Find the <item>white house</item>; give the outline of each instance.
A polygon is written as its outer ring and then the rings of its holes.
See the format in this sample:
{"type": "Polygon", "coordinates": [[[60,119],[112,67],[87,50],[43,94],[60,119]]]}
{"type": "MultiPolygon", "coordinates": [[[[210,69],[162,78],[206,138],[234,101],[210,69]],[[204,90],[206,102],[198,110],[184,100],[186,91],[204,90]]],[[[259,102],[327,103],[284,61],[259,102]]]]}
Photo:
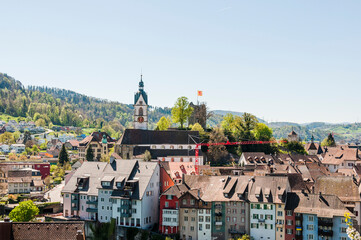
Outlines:
{"type": "Polygon", "coordinates": [[[101,222],[109,222],[112,218],[116,219],[116,224],[119,226],[140,227],[138,228],[148,229],[158,222],[159,200],[159,182],[160,176],[158,163],[150,162],[145,162],[142,160],[114,160],[110,163],[98,162],[85,162],[77,170],[63,189],[64,197],[64,216],[71,216],[75,215],[85,220],[97,220],[101,222]]]}
{"type": "Polygon", "coordinates": [[[25,151],[25,145],[23,144],[12,144],[11,146],[11,150],[18,154],[19,154],[25,151]]]}

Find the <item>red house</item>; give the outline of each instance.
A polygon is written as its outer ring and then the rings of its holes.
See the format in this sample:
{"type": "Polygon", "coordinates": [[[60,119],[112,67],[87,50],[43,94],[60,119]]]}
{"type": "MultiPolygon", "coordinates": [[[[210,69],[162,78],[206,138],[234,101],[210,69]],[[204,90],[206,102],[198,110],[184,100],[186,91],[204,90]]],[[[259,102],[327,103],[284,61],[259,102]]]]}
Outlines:
{"type": "MultiPolygon", "coordinates": [[[[287,200],[285,208],[285,240],[295,240],[296,238],[296,219],[295,215],[294,210],[298,203],[295,199],[295,196],[298,196],[294,193],[288,193],[287,196],[287,200]]],[[[302,220],[301,223],[297,223],[300,224],[302,224],[302,220]]]]}
{"type": "Polygon", "coordinates": [[[42,177],[40,178],[45,179],[49,174],[50,176],[50,163],[33,163],[33,167],[32,168],[40,171],[42,177]]]}
{"type": "Polygon", "coordinates": [[[169,163],[167,162],[159,162],[160,166],[160,193],[162,193],[166,191],[166,190],[174,185],[174,182],[171,177],[169,173],[169,163]]]}
{"type": "Polygon", "coordinates": [[[159,232],[163,234],[175,234],[179,232],[179,199],[182,195],[184,193],[188,191],[187,185],[174,185],[169,188],[161,195],[160,200],[159,228],[159,232]]]}

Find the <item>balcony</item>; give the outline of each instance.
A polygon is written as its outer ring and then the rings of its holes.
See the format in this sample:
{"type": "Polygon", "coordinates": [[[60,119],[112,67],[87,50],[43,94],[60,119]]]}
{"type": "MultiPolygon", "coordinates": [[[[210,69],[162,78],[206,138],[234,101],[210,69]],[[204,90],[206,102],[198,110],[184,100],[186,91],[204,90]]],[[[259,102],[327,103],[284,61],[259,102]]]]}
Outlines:
{"type": "Polygon", "coordinates": [[[98,203],[98,201],[96,200],[89,200],[85,202],[87,203],[85,204],[88,204],[89,206],[89,204],[93,205],[97,205],[98,203]]]}
{"type": "Polygon", "coordinates": [[[132,215],[130,211],[126,211],[124,212],[120,212],[120,217],[124,217],[128,218],[132,216],[130,215],[132,215]]]}
{"type": "Polygon", "coordinates": [[[321,236],[333,236],[333,231],[331,230],[327,230],[319,229],[318,231],[318,235],[321,236]]]}
{"type": "Polygon", "coordinates": [[[221,222],[215,222],[215,225],[218,226],[222,226],[224,224],[221,222]]]}
{"type": "Polygon", "coordinates": [[[97,213],[98,211],[98,209],[93,207],[90,207],[86,209],[86,212],[97,213]]]}
{"type": "Polygon", "coordinates": [[[75,211],[79,210],[79,208],[78,204],[76,204],[72,203],[71,208],[71,210],[75,211]]]}
{"type": "Polygon", "coordinates": [[[244,229],[243,231],[241,230],[232,229],[228,229],[228,233],[231,234],[244,235],[245,233],[244,229]]]}
{"type": "Polygon", "coordinates": [[[318,225],[321,226],[332,227],[333,225],[333,223],[331,219],[330,220],[318,219],[318,225]]]}

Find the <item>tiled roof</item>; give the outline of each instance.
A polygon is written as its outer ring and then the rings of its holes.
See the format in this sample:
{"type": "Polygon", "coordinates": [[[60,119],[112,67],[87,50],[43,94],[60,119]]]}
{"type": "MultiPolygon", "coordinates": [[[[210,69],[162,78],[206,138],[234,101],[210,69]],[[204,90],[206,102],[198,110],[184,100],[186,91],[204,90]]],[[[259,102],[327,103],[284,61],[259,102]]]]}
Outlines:
{"type": "Polygon", "coordinates": [[[261,202],[280,203],[284,203],[285,199],[286,196],[284,195],[280,197],[277,193],[282,189],[289,189],[289,184],[288,179],[285,175],[285,177],[279,176],[268,176],[264,177],[260,176],[256,176],[253,184],[249,194],[248,197],[251,203],[252,202],[261,202]],[[267,197],[266,193],[266,188],[270,193],[268,197],[267,197]],[[260,192],[259,197],[257,193],[257,192],[260,188],[260,192]]]}
{"type": "Polygon", "coordinates": [[[179,198],[190,189],[184,184],[180,184],[178,185],[174,185],[167,189],[162,195],[173,195],[177,197],[178,198],[179,198]]]}
{"type": "Polygon", "coordinates": [[[360,160],[358,156],[358,150],[357,148],[339,147],[329,147],[327,151],[324,155],[322,162],[323,164],[334,165],[338,165],[342,164],[345,160],[358,161],[360,160]]]}
{"type": "Polygon", "coordinates": [[[287,210],[294,210],[295,213],[309,214],[313,214],[319,217],[328,218],[332,218],[335,216],[343,216],[347,212],[353,215],[347,210],[342,202],[338,197],[334,195],[321,194],[311,194],[299,192],[300,193],[287,193],[287,202],[285,208],[287,210]]]}
{"type": "Polygon", "coordinates": [[[76,239],[77,231],[80,230],[84,233],[84,222],[78,221],[74,222],[70,222],[52,222],[34,223],[12,223],[12,228],[13,240],[37,240],[41,239],[62,240],[69,240],[76,239]]]}
{"type": "Polygon", "coordinates": [[[358,187],[355,182],[354,182],[352,177],[344,176],[322,176],[317,179],[315,185],[314,184],[315,189],[315,193],[319,193],[320,192],[326,194],[335,195],[339,197],[342,201],[353,201],[357,202],[361,201],[358,189],[358,187]]]}

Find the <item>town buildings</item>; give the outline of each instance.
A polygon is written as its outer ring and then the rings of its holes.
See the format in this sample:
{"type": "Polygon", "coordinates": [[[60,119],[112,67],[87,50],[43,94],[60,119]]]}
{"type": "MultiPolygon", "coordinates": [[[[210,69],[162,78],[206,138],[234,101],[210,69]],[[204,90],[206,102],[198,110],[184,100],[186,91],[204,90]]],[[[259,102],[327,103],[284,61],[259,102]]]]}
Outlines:
{"type": "Polygon", "coordinates": [[[71,177],[63,189],[64,197],[64,216],[71,216],[75,215],[85,220],[97,220],[101,222],[108,222],[112,218],[116,219],[117,226],[128,227],[136,227],[148,229],[158,223],[159,199],[159,182],[160,176],[158,164],[153,162],[145,162],[141,160],[114,160],[110,163],[100,162],[84,162],[71,177]]]}
{"type": "Polygon", "coordinates": [[[105,155],[108,155],[110,148],[114,147],[115,140],[109,136],[106,132],[102,132],[98,131],[100,132],[94,132],[79,142],[79,157],[82,161],[86,159],[86,154],[89,147],[91,147],[94,157],[93,161],[100,161],[100,158],[105,155]]]}

